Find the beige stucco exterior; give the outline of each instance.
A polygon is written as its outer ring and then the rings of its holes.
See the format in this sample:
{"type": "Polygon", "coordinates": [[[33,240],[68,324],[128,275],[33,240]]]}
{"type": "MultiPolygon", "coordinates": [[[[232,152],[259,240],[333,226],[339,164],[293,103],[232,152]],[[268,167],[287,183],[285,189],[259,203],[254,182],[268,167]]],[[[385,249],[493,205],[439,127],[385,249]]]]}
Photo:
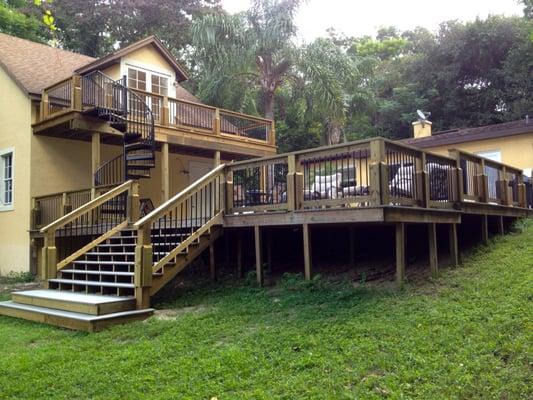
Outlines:
{"type": "Polygon", "coordinates": [[[32,115],[31,100],[7,73],[0,66],[0,119],[2,123],[0,127],[0,150],[13,147],[14,181],[13,210],[0,211],[0,275],[5,275],[12,271],[20,272],[29,270],[30,248],[30,238],[28,232],[30,225],[30,166],[31,150],[30,141],[32,136],[31,131],[31,121],[32,115]]]}
{"type": "Polygon", "coordinates": [[[473,153],[495,151],[501,152],[501,162],[517,167],[523,170],[533,168],[533,132],[525,134],[505,137],[494,139],[489,139],[478,141],[474,141],[450,145],[427,148],[427,150],[433,151],[440,154],[448,155],[448,149],[454,148],[468,152],[473,153]]]}

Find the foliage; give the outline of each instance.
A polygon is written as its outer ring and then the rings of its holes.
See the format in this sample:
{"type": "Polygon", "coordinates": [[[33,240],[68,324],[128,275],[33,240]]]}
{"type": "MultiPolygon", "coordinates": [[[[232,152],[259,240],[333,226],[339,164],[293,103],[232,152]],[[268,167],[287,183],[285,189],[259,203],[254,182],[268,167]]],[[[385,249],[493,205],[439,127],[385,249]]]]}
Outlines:
{"type": "Polygon", "coordinates": [[[277,287],[266,289],[243,285],[217,285],[194,289],[181,295],[159,318],[112,328],[97,334],[78,333],[6,317],[0,318],[0,385],[4,399],[38,398],[69,399],[139,398],[222,399],[354,399],[402,398],[417,399],[527,399],[533,396],[531,370],[531,261],[533,257],[533,227],[529,220],[522,233],[498,238],[493,245],[465,259],[463,266],[453,269],[443,269],[441,278],[398,291],[369,285],[356,288],[347,282],[332,282],[320,277],[310,284],[293,275],[286,276],[277,287]]]}
{"type": "Polygon", "coordinates": [[[61,45],[65,48],[95,57],[103,56],[117,47],[129,44],[152,34],[157,34],[177,57],[183,55],[190,42],[190,24],[193,17],[218,7],[219,0],[161,0],[156,2],[147,0],[98,0],[94,1],[78,0],[53,0],[53,11],[58,29],[58,35],[61,45]]]}
{"type": "Polygon", "coordinates": [[[34,275],[28,272],[10,272],[10,273],[4,276],[0,276],[0,284],[13,284],[31,282],[35,279],[34,275]]]}
{"type": "Polygon", "coordinates": [[[43,42],[47,40],[49,36],[48,32],[44,28],[38,14],[29,6],[25,0],[0,0],[0,32],[38,42],[43,42]]]}

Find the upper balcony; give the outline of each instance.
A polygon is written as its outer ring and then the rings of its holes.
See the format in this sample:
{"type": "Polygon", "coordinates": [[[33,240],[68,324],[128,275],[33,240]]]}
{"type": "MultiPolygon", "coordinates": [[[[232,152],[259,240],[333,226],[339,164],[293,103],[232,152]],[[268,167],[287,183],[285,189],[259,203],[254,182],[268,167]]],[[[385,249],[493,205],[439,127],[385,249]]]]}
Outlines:
{"type": "MultiPolygon", "coordinates": [[[[240,158],[272,155],[276,153],[274,121],[193,102],[138,90],[134,90],[146,103],[152,111],[154,117],[156,142],[166,142],[181,148],[185,151],[195,152],[209,150],[222,152],[233,158],[240,158]]],[[[36,122],[33,126],[33,133],[84,139],[84,132],[98,131],[108,135],[111,139],[122,134],[94,118],[89,113],[94,107],[88,99],[94,98],[93,87],[86,84],[83,76],[75,75],[43,90],[40,105],[40,112],[36,122]],[[73,132],[77,132],[74,137],[73,132]]],[[[100,96],[104,97],[109,104],[114,104],[116,92],[110,87],[102,87],[100,96]]]]}

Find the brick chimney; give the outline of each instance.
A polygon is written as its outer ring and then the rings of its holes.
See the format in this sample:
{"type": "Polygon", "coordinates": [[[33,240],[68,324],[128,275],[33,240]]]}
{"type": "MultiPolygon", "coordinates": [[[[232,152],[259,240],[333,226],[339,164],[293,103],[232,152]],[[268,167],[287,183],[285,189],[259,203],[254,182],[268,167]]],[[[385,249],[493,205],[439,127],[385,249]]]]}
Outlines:
{"type": "Polygon", "coordinates": [[[413,129],[414,138],[417,138],[428,137],[432,135],[432,127],[431,129],[432,124],[431,122],[426,120],[424,121],[419,120],[412,123],[413,129]]]}

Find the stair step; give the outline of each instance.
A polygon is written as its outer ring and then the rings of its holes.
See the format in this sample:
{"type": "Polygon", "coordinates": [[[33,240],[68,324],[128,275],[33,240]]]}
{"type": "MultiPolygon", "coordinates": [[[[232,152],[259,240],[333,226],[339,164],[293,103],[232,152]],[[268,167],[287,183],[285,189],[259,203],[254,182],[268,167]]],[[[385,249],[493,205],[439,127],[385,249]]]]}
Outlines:
{"type": "Polygon", "coordinates": [[[145,178],[149,178],[152,176],[149,174],[134,174],[128,173],[127,175],[129,179],[138,179],[145,178]]]}
{"type": "Polygon", "coordinates": [[[133,143],[125,144],[124,148],[125,146],[126,151],[139,150],[152,150],[153,148],[154,147],[150,144],[148,144],[143,142],[139,142],[135,143],[136,142],[133,143]]]}
{"type": "Polygon", "coordinates": [[[123,283],[107,282],[98,281],[78,280],[64,279],[58,278],[57,278],[47,280],[52,283],[66,284],[80,286],[93,286],[102,287],[123,288],[127,288],[134,289],[136,285],[132,284],[123,283]]]}
{"type": "Polygon", "coordinates": [[[74,269],[63,269],[58,272],[65,273],[95,275],[117,276],[122,276],[133,277],[135,273],[131,272],[109,271],[84,270],[74,269]]]}
{"type": "Polygon", "coordinates": [[[136,170],[149,170],[153,168],[154,168],[155,165],[136,165],[128,164],[125,166],[129,169],[136,170]]]}
{"type": "Polygon", "coordinates": [[[134,265],[134,261],[105,261],[87,260],[85,261],[81,260],[77,260],[72,262],[74,263],[72,264],[95,265],[126,265],[131,266],[129,265],[134,265]]]}
{"type": "MultiPolygon", "coordinates": [[[[91,251],[91,252],[86,253],[86,255],[103,256],[107,256],[111,255],[116,256],[134,256],[135,253],[133,252],[95,252],[91,251]]],[[[136,245],[131,245],[134,246],[136,245]]]]}
{"type": "Polygon", "coordinates": [[[124,311],[102,315],[92,315],[83,313],[67,311],[25,304],[20,304],[12,301],[0,302],[0,314],[7,316],[22,318],[32,321],[53,325],[76,330],[80,330],[90,332],[100,331],[107,326],[115,324],[119,324],[135,320],[142,320],[152,315],[154,310],[150,308],[141,310],[124,311]]]}
{"type": "MultiPolygon", "coordinates": [[[[155,156],[153,154],[139,155],[130,155],[126,154],[126,160],[129,161],[141,161],[148,160],[152,161],[155,160],[155,156]]],[[[132,167],[135,165],[127,164],[128,167],[132,167]]]]}
{"type": "Polygon", "coordinates": [[[125,296],[121,297],[115,296],[94,295],[55,290],[31,290],[11,293],[13,301],[17,303],[81,313],[93,315],[101,315],[131,310],[135,310],[135,298],[132,296],[125,296]]]}

